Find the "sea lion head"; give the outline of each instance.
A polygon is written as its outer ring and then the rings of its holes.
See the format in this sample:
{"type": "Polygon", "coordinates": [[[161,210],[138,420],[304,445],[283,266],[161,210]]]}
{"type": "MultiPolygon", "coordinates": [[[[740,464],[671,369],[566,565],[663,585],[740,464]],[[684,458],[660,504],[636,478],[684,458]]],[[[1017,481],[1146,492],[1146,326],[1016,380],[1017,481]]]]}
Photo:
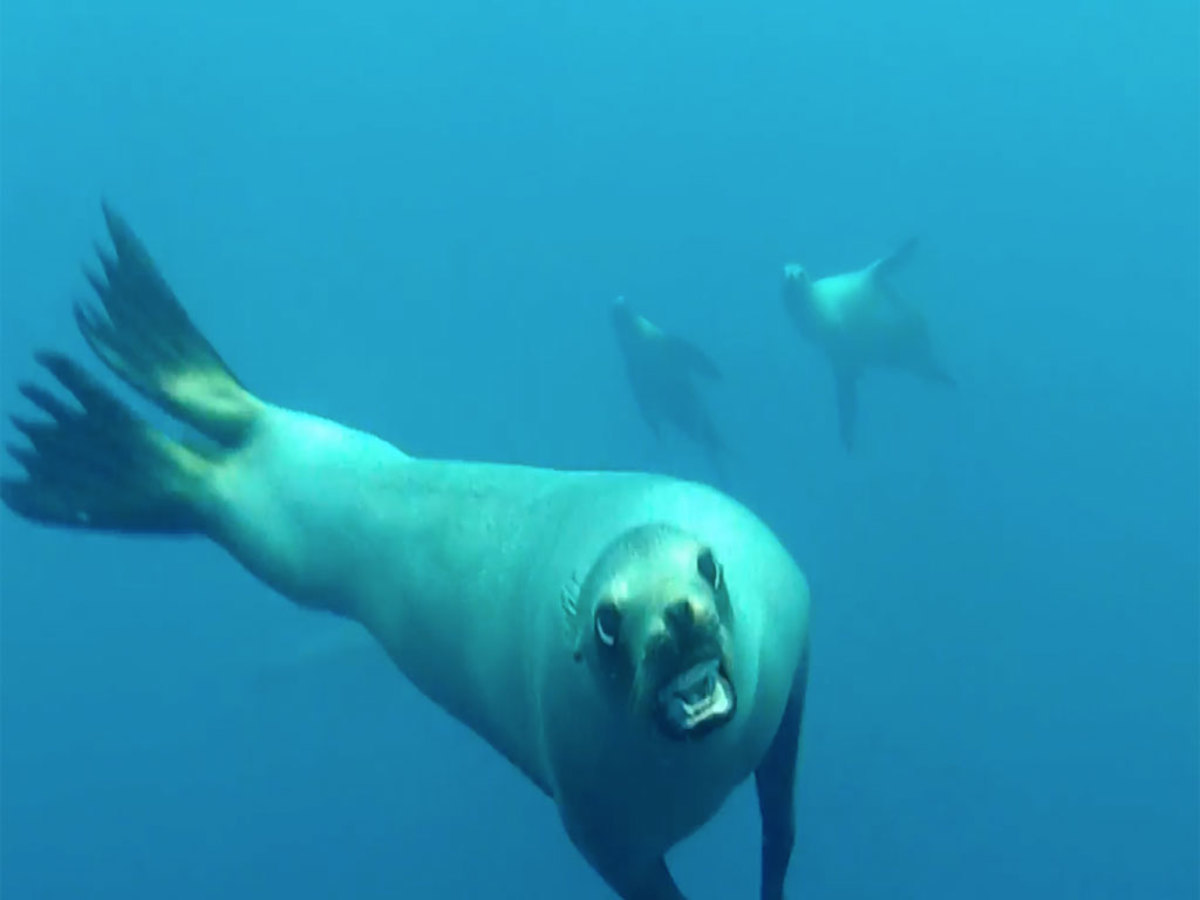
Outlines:
{"type": "Polygon", "coordinates": [[[783,303],[789,314],[800,324],[805,324],[811,315],[813,291],[812,280],[804,267],[796,263],[789,263],[783,267],[781,283],[781,296],[783,303]]]}
{"type": "Polygon", "coordinates": [[[797,263],[788,263],[783,267],[782,278],[783,290],[785,294],[804,294],[811,290],[811,279],[805,268],[797,263]]]}
{"type": "Polygon", "coordinates": [[[783,267],[781,283],[781,294],[785,305],[805,304],[811,299],[812,291],[812,280],[806,269],[798,263],[789,263],[783,267]]]}
{"type": "Polygon", "coordinates": [[[610,319],[614,328],[621,338],[628,339],[635,337],[641,329],[639,322],[640,318],[624,296],[618,296],[610,302],[610,319]]]}
{"type": "Polygon", "coordinates": [[[608,546],[591,570],[580,589],[577,659],[590,667],[610,699],[672,740],[700,739],[732,720],[737,706],[732,649],[733,615],[722,563],[712,547],[672,525],[651,525],[632,529],[608,546]]]}

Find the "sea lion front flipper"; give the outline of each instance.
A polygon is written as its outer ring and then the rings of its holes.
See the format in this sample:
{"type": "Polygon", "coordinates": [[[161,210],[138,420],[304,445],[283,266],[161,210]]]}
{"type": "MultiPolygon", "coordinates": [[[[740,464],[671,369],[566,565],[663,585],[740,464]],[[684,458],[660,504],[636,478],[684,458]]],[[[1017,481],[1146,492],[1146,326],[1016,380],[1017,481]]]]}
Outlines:
{"type": "Polygon", "coordinates": [[[806,654],[774,738],[765,756],[755,772],[756,787],[762,823],[762,851],[761,900],[782,900],[785,879],[795,840],[794,792],[807,681],[807,658],[806,654]]]}
{"type": "Polygon", "coordinates": [[[886,280],[910,262],[916,251],[919,243],[917,237],[911,237],[905,241],[890,254],[871,263],[868,268],[872,275],[878,279],[886,280]]]}
{"type": "Polygon", "coordinates": [[[721,380],[724,374],[709,355],[692,342],[677,336],[664,337],[669,351],[683,367],[714,380],[721,380]]]}
{"type": "Polygon", "coordinates": [[[654,868],[654,879],[645,892],[635,895],[640,900],[686,900],[685,896],[675,882],[666,865],[665,860],[660,858],[654,868]]]}

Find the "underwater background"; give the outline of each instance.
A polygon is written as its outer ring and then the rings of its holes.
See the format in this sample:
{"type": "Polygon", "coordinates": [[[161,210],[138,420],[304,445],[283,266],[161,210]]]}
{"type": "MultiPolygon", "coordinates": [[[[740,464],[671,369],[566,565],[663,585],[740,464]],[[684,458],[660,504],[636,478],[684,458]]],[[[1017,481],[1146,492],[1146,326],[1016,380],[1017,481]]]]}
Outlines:
{"type": "MultiPolygon", "coordinates": [[[[416,454],[570,467],[638,468],[709,480],[704,454],[670,431],[658,442],[638,416],[606,314],[613,295],[706,349],[726,371],[711,404],[736,453],[727,488],[773,526],[811,579],[814,641],[789,896],[799,898],[1200,898],[1200,562],[1200,366],[1200,77],[1195,0],[683,2],[167,3],[5,1],[0,9],[0,393],[5,413],[28,412],[16,384],[37,375],[35,348],[63,347],[102,372],[74,329],[69,303],[86,293],[80,267],[103,232],[101,197],[127,216],[202,329],[243,380],[261,395],[377,432],[416,454]],[[916,235],[921,249],[898,283],[923,310],[959,388],[947,393],[886,373],[863,381],[856,451],[840,448],[829,369],[787,322],[777,291],[782,264],[796,260],[818,276],[860,267],[916,235]]],[[[5,510],[0,516],[0,894],[7,900],[98,898],[610,898],[569,843],[550,804],[496,753],[423,698],[371,646],[346,651],[335,622],[289,606],[207,542],[89,536],[34,528],[5,510]]],[[[697,900],[758,896],[759,818],[749,785],[669,859],[684,892],[697,900]]]]}

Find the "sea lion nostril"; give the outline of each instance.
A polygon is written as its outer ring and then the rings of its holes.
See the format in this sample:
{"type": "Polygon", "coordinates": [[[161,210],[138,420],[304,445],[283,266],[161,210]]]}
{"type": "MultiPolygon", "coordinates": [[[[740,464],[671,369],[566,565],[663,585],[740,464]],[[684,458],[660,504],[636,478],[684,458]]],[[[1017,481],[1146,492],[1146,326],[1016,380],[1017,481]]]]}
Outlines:
{"type": "Polygon", "coordinates": [[[672,602],[666,611],[669,622],[679,627],[685,627],[694,624],[696,616],[694,607],[689,598],[681,597],[672,602]]]}

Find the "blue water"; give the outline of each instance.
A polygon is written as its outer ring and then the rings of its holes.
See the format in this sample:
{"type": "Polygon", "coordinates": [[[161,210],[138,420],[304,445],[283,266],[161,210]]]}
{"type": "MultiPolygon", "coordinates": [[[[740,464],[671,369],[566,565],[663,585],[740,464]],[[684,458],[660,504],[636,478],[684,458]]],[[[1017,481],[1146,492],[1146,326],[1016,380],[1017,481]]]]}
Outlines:
{"type": "MultiPolygon", "coordinates": [[[[414,453],[577,467],[631,467],[709,478],[703,453],[672,434],[659,444],[637,416],[605,313],[618,292],[659,323],[700,343],[727,371],[711,403],[738,454],[729,489],[773,525],[810,576],[814,595],[814,651],[791,898],[1196,898],[1200,834],[1200,568],[1198,18],[1195,0],[798,3],[635,2],[583,3],[63,3],[5,0],[0,21],[0,403],[14,412],[38,346],[87,353],[69,315],[106,197],[132,221],[203,330],[258,393],[378,432],[414,453]],[[915,234],[923,243],[901,284],[924,309],[960,389],[941,393],[894,375],[864,381],[857,452],[839,448],[829,372],[790,328],[776,295],[780,265],[795,259],[819,276],[863,265],[915,234]]],[[[603,898],[611,896],[566,841],[549,804],[486,746],[421,698],[376,654],[275,666],[331,626],[275,597],[206,542],[83,536],[34,528],[2,513],[0,888],[6,900],[101,898],[603,898]]],[[[757,896],[758,825],[752,790],[741,789],[713,822],[669,857],[684,891],[698,900],[757,896]]]]}

